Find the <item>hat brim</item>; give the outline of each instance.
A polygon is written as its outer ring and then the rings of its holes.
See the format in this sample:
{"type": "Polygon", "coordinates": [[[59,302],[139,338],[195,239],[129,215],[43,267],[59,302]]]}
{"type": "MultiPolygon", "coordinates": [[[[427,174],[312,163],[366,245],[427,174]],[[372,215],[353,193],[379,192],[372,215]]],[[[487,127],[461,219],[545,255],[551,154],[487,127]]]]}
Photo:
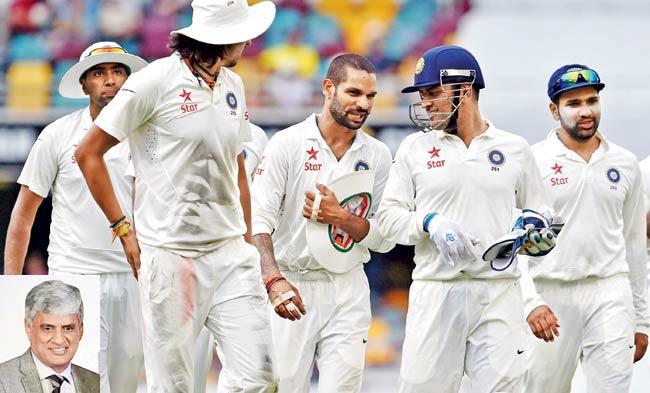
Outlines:
{"type": "Polygon", "coordinates": [[[201,42],[214,45],[224,45],[240,43],[250,40],[259,36],[269,28],[275,17],[276,9],[274,3],[268,1],[264,1],[257,4],[250,6],[247,17],[232,25],[207,26],[192,24],[188,27],[173,31],[172,34],[181,34],[201,42]]]}
{"type": "Polygon", "coordinates": [[[603,83],[580,82],[564,88],[555,92],[554,93],[552,97],[550,97],[552,101],[555,101],[564,92],[584,87],[595,87],[598,92],[602,90],[605,86],[605,84],[603,83]]]}
{"type": "Polygon", "coordinates": [[[61,96],[69,98],[86,98],[87,96],[83,91],[79,80],[83,74],[88,70],[99,64],[106,63],[116,63],[123,64],[129,68],[131,73],[135,72],[145,67],[148,63],[143,59],[134,55],[126,53],[101,53],[86,58],[72,66],[64,75],[59,84],[59,92],[61,96]]]}
{"type": "Polygon", "coordinates": [[[440,84],[424,83],[420,83],[422,84],[416,84],[402,89],[400,93],[409,93],[418,92],[420,88],[431,86],[436,86],[440,84]]]}

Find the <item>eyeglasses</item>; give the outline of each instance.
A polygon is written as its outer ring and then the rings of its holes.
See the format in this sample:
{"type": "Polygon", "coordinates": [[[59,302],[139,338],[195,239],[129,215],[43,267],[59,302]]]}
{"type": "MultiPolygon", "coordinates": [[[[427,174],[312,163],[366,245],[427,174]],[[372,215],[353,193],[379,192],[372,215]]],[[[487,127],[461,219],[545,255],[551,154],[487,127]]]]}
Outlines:
{"type": "Polygon", "coordinates": [[[97,48],[91,51],[86,57],[91,57],[91,56],[103,53],[126,53],[128,52],[124,49],[120,47],[103,47],[101,48],[97,48]]]}
{"type": "Polygon", "coordinates": [[[570,71],[565,73],[560,76],[556,83],[560,85],[560,87],[567,87],[575,84],[581,82],[596,83],[600,83],[600,79],[597,73],[590,69],[583,69],[581,70],[570,71]]]}

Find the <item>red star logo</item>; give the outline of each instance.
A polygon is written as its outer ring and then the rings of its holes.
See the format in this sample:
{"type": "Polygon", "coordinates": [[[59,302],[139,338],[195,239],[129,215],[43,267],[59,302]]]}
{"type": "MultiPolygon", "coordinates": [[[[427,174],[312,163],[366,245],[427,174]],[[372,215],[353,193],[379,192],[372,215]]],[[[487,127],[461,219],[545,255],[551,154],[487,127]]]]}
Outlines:
{"type": "Polygon", "coordinates": [[[555,163],[555,165],[550,168],[550,169],[554,170],[554,174],[556,175],[559,174],[563,174],[562,171],[563,166],[562,166],[557,163],[555,163]]]}
{"type": "Polygon", "coordinates": [[[179,96],[184,98],[184,103],[190,101],[192,101],[190,96],[191,94],[191,92],[189,92],[184,89],[183,90],[183,91],[179,96]]]}
{"type": "Polygon", "coordinates": [[[314,149],[312,146],[311,149],[306,151],[309,155],[309,160],[311,160],[312,159],[317,160],[317,154],[319,151],[314,149]]]}
{"type": "Polygon", "coordinates": [[[440,149],[438,149],[434,146],[431,148],[433,149],[427,152],[431,154],[430,158],[437,157],[439,158],[439,155],[440,149]]]}

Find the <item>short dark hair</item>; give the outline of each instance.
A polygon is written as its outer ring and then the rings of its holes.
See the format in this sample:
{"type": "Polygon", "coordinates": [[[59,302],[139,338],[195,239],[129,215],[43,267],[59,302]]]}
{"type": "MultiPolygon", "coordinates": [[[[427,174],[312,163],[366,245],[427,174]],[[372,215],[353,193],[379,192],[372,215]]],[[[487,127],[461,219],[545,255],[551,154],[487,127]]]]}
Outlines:
{"type": "Polygon", "coordinates": [[[330,64],[327,73],[326,78],[332,81],[334,85],[336,85],[347,80],[347,68],[366,71],[368,73],[373,74],[377,73],[375,67],[366,57],[359,55],[350,53],[346,53],[335,57],[330,64]]]}
{"type": "Polygon", "coordinates": [[[168,46],[171,50],[176,51],[183,57],[196,62],[199,61],[213,66],[219,58],[223,58],[228,51],[231,45],[218,45],[208,44],[178,33],[172,33],[170,36],[170,42],[168,46]]]}

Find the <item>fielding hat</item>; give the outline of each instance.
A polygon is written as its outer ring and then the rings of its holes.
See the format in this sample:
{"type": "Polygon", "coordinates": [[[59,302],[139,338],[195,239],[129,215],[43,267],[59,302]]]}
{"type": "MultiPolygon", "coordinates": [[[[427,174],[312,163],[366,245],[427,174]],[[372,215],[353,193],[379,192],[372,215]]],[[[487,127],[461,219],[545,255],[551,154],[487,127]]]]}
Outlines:
{"type": "Polygon", "coordinates": [[[130,73],[135,72],[143,68],[147,65],[146,61],[139,57],[128,53],[118,43],[105,41],[93,44],[82,52],[79,62],[72,66],[64,75],[59,84],[59,93],[63,96],[69,98],[84,98],[88,95],[84,93],[80,83],[80,79],[84,73],[98,64],[107,63],[117,63],[122,64],[128,68],[130,73]]]}
{"type": "Polygon", "coordinates": [[[268,29],[274,19],[276,10],[274,3],[270,1],[263,1],[249,7],[247,0],[196,0],[191,3],[193,8],[192,21],[190,26],[171,32],[181,34],[204,43],[216,45],[224,45],[245,42],[258,36],[268,29]]]}

